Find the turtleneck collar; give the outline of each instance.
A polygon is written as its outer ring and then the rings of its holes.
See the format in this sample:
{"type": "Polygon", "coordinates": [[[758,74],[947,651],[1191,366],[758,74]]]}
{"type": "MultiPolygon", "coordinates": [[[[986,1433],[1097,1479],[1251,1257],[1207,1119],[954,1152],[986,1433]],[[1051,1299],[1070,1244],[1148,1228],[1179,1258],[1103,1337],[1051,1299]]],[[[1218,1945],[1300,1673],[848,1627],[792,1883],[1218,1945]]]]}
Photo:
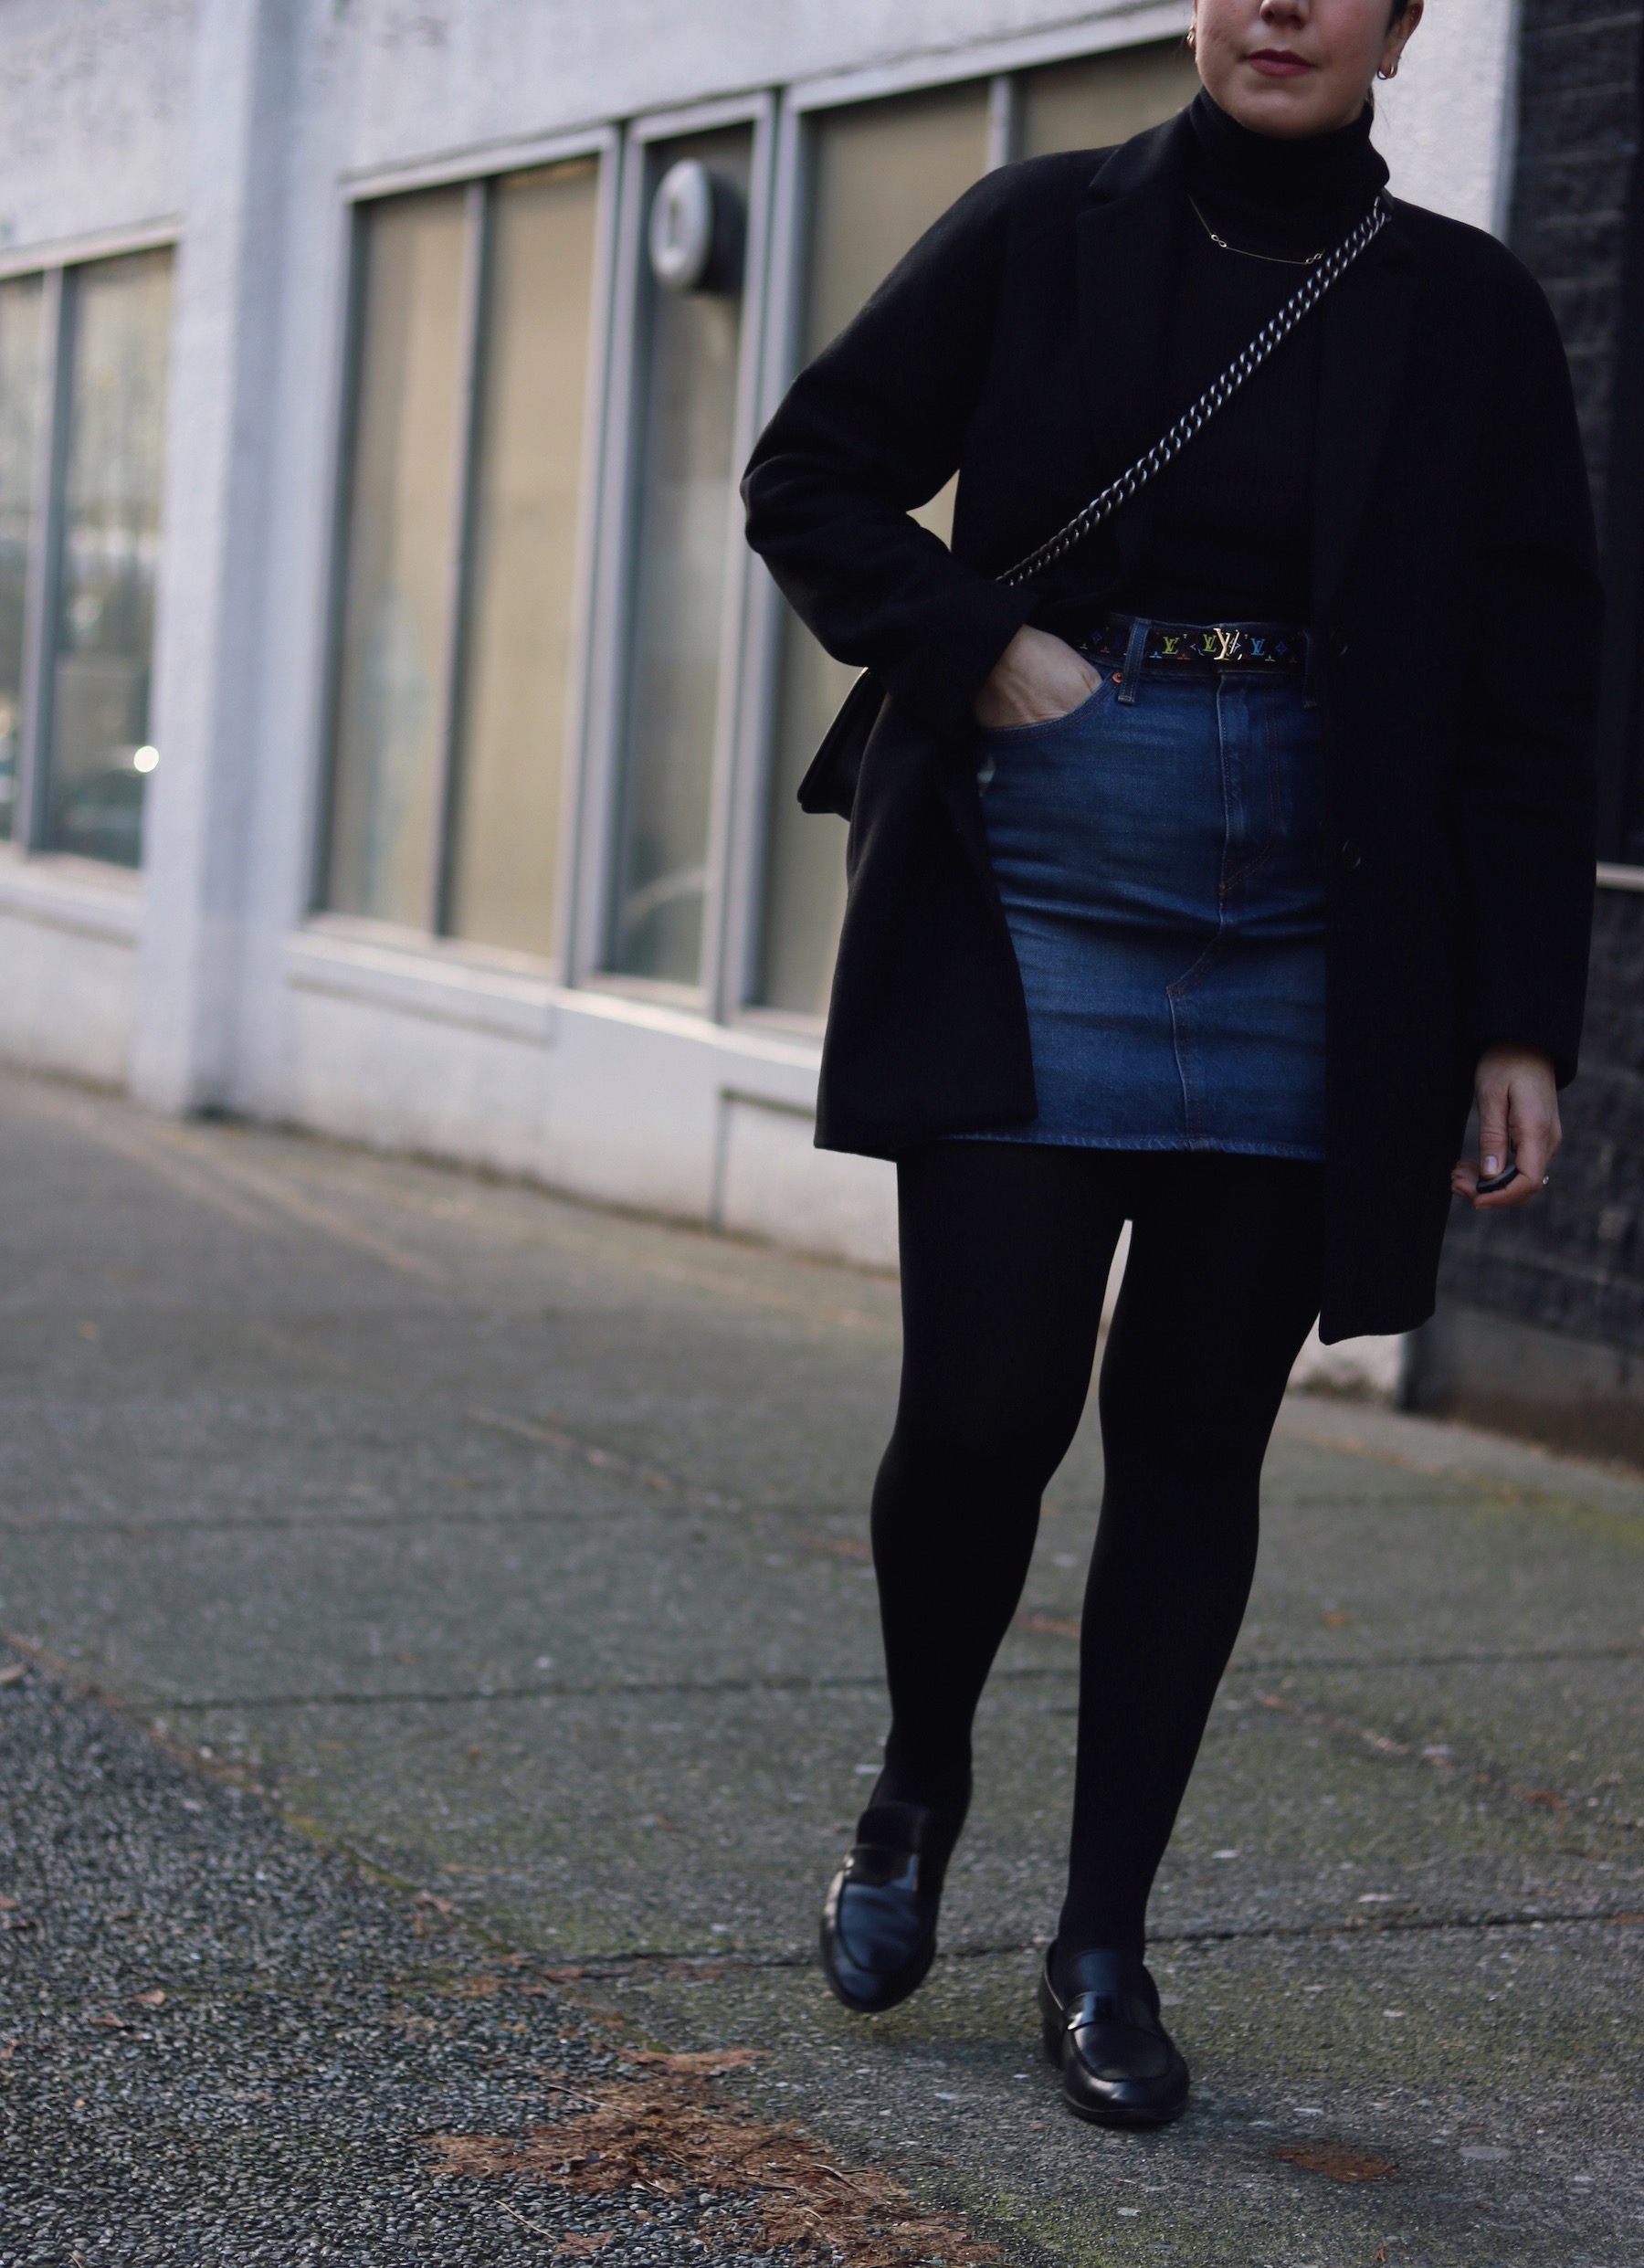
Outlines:
{"type": "Polygon", "coordinates": [[[1367,102],[1359,118],[1350,125],[1318,136],[1292,139],[1260,134],[1237,122],[1202,88],[1186,112],[1194,132],[1192,178],[1204,190],[1249,207],[1259,208],[1280,222],[1333,215],[1351,206],[1366,205],[1388,178],[1388,168],[1370,142],[1372,106],[1367,102]]]}

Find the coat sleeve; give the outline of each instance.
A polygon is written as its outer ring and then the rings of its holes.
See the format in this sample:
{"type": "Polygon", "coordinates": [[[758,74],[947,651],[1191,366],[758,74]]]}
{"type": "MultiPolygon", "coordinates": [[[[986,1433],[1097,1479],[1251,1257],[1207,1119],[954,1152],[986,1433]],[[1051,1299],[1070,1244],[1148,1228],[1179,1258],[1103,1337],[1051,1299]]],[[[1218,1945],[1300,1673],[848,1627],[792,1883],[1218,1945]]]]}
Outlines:
{"type": "Polygon", "coordinates": [[[988,364],[1008,232],[1011,168],[980,181],[915,245],[842,333],[797,377],[757,445],[743,484],[748,538],[800,617],[836,659],[871,670],[887,690],[928,725],[947,731],[967,720],[973,698],[1033,605],[1032,594],[1008,590],[962,561],[909,514],[936,495],[955,470],[988,364]]]}
{"type": "Polygon", "coordinates": [[[1602,599],[1590,495],[1565,354],[1547,302],[1525,269],[1504,259],[1496,336],[1498,381],[1490,443],[1469,680],[1465,688],[1457,783],[1460,857],[1470,973],[1465,1033],[1474,1057],[1494,1040],[1513,1041],[1548,1054],[1561,1086],[1575,1076],[1585,1002],[1595,877],[1596,747],[1602,599]]]}

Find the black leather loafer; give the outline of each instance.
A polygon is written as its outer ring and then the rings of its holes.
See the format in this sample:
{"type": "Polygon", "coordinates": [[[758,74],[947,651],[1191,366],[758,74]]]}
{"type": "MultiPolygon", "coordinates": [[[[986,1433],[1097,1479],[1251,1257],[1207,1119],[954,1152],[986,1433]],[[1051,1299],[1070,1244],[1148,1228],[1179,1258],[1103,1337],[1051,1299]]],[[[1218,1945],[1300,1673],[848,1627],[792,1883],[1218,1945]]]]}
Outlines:
{"type": "Polygon", "coordinates": [[[1160,2022],[1158,1989],[1138,1955],[1120,1949],[1094,1948],[1079,1953],[1068,1966],[1066,1998],[1057,1994],[1053,1972],[1054,1944],[1046,1956],[1038,1989],[1045,2055],[1061,2073],[1065,2102],[1077,2117],[1102,2126],[1138,2126],[1164,2124],[1178,2115],[1187,2100],[1190,2080],[1187,2065],[1160,2022]]]}
{"type": "Polygon", "coordinates": [[[871,1805],[859,1820],[855,1840],[827,1893],[820,1927],[821,1963],[829,1985],[843,2005],[859,2013],[879,2014],[906,1999],[924,1979],[936,1950],[936,1926],[943,1878],[956,1833],[953,1824],[928,1809],[901,1802],[871,1805]]]}

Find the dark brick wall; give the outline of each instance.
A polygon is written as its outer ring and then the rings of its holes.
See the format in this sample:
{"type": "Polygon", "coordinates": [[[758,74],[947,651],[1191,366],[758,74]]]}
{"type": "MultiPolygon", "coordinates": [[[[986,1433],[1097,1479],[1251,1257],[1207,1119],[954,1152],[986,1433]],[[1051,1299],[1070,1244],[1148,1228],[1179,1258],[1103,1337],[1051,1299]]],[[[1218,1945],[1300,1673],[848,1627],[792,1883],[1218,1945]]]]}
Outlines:
{"type": "MultiPolygon", "coordinates": [[[[1523,1214],[1485,1220],[1459,1207],[1449,1238],[1442,1282],[1445,1294],[1549,1329],[1644,1353],[1644,893],[1599,891],[1581,1078],[1564,1099],[1565,1142],[1547,1198],[1523,1214]]],[[[1644,385],[1644,368],[1618,374],[1615,365],[1629,189],[1640,113],[1639,63],[1644,6],[1608,0],[1523,0],[1520,132],[1511,240],[1548,291],[1569,352],[1596,493],[1602,516],[1618,385],[1644,385]]]]}
{"type": "Polygon", "coordinates": [[[1638,66],[1644,6],[1610,0],[1523,0],[1517,161],[1510,235],[1512,245],[1543,283],[1557,317],[1569,355],[1597,498],[1602,502],[1611,414],[1614,341],[1618,322],[1628,192],[1639,122],[1638,66]]]}
{"type": "Polygon", "coordinates": [[[1442,1280],[1443,1293],[1538,1325],[1644,1353],[1644,894],[1604,890],[1598,897],[1582,1071],[1562,1101],[1565,1139],[1549,1191],[1537,1206],[1517,1214],[1488,1218],[1457,1206],[1447,1245],[1442,1280]]]}

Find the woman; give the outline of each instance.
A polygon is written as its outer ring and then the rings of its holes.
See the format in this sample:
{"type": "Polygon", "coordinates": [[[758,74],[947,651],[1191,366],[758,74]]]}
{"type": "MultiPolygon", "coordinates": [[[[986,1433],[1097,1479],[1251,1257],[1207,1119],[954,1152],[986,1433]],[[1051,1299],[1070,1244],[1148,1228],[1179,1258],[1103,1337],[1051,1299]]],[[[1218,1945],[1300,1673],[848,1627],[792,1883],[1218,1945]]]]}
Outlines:
{"type": "Polygon", "coordinates": [[[1083,1614],[1076,1787],[1067,1894],[1039,1987],[1047,2044],[1080,2116],[1132,2125],[1174,2116],[1189,2086],[1143,1961],[1145,1905],[1246,1602],[1256,1554],[1259,1468],[1291,1366],[1316,1316],[1325,1339],[1411,1329],[1429,1313],[1449,1190],[1491,1210],[1533,1199],[1559,1143],[1556,1090],[1576,1069],[1590,917],[1597,582],[1587,493],[1563,350],[1539,290],[1491,237],[1386,196],[1370,132],[1372,81],[1396,73],[1423,0],[1196,0],[1191,37],[1204,87],[1186,113],[1112,153],[1058,155],[993,173],[952,208],[794,387],[761,441],[745,482],[750,539],[815,634],[884,695],[863,748],[832,737],[801,799],[850,816],[850,888],[824,1059],[818,1141],[898,1160],[905,1336],[901,1399],[871,1512],[892,1715],[882,1772],[823,1915],[824,1967],[848,2007],[882,2010],[917,1988],[933,1957],[941,1882],[968,1806],[972,1714],[1028,1567],[1041,1495],[1081,1415],[1111,1259],[1125,1218],[1133,1240],[1099,1385],[1106,1485],[1083,1614]],[[997,580],[1145,452],[1382,199],[1385,223],[1318,305],[1155,481],[1023,586],[997,580]],[[952,553],[908,516],[959,471],[952,553]],[[1473,1094],[1480,1153],[1456,1164],[1473,1094]]]}

